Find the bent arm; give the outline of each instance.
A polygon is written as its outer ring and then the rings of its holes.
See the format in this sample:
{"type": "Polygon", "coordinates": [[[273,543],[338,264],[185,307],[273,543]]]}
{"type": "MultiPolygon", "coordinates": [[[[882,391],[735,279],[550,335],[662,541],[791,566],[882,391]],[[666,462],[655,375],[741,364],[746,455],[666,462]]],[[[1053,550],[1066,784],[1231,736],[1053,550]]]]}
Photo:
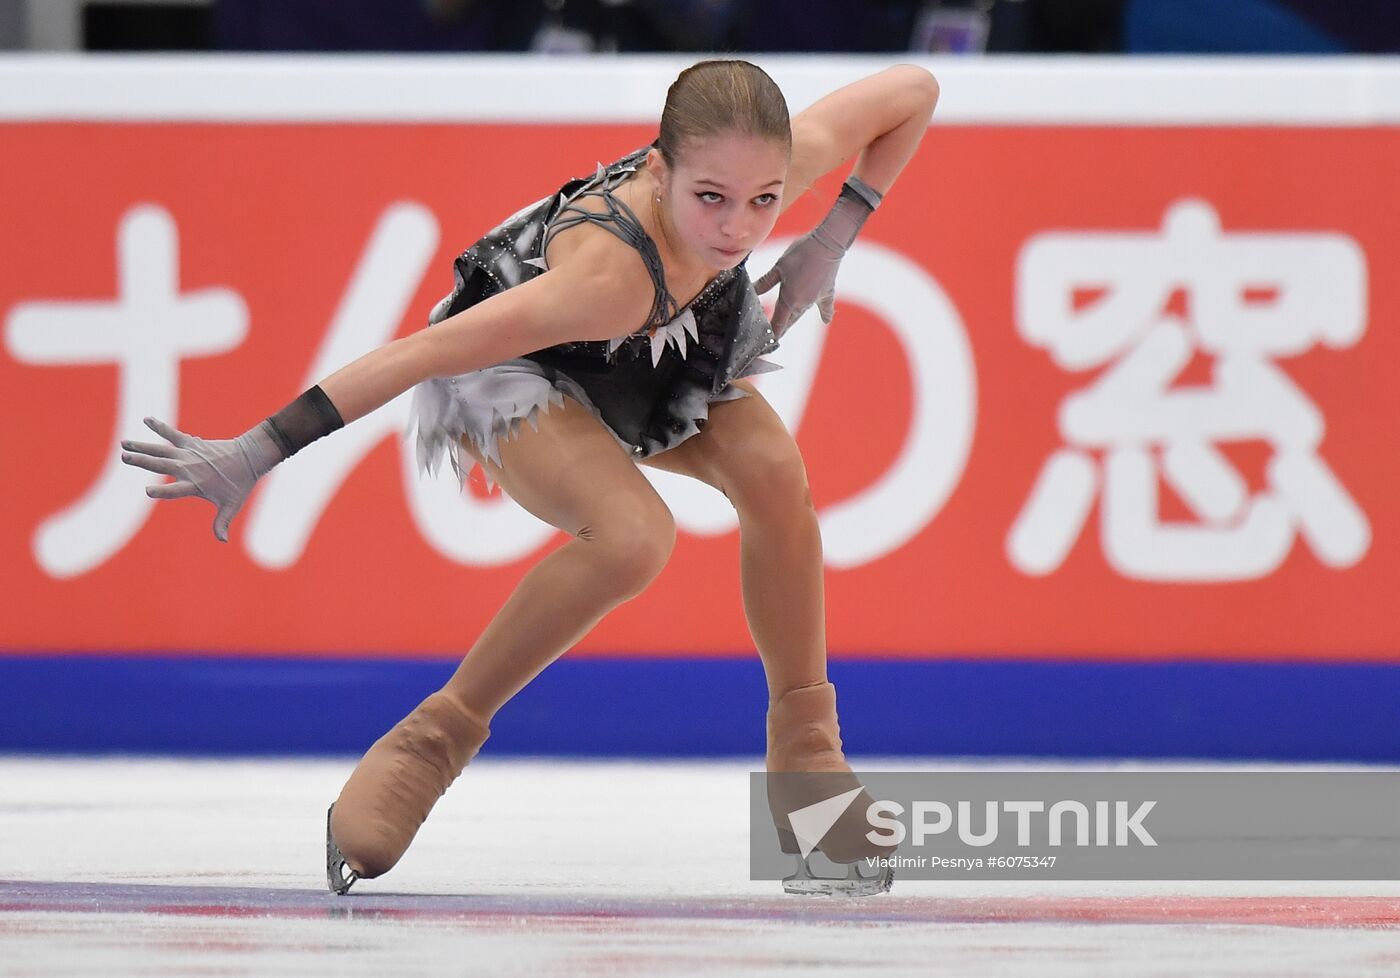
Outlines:
{"type": "Polygon", "coordinates": [[[940,87],[932,74],[919,66],[897,65],[832,92],[796,116],[792,121],[793,151],[783,202],[784,209],[804,193],[815,180],[856,156],[853,174],[884,195],[917,149],[937,103],[940,87]]]}
{"type": "Polygon", "coordinates": [[[424,380],[476,370],[565,342],[605,339],[628,333],[645,320],[651,306],[651,284],[629,267],[612,270],[606,256],[595,256],[592,264],[581,254],[569,265],[560,267],[482,301],[438,323],[373,350],[328,376],[319,385],[347,424],[367,414],[424,380]]]}

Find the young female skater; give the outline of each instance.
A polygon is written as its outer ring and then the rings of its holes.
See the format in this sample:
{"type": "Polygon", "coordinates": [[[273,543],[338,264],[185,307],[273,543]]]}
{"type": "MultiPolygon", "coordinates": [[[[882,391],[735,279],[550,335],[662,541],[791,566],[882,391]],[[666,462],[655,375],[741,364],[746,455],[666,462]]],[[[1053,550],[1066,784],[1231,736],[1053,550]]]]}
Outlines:
{"type": "MultiPolygon", "coordinates": [[[[668,91],[657,141],[527,207],[456,258],[454,291],[433,310],[429,327],[394,341],[341,368],[263,422],[233,440],[207,441],[146,418],[166,443],[122,442],[123,461],[176,479],[145,490],[156,499],[201,495],[217,506],[213,531],[220,541],[259,477],[296,451],[413,388],[420,463],[430,472],[445,454],[463,479],[475,462],[521,506],[571,537],[529,570],[447,683],[368,749],[328,814],[328,882],[337,893],[394,867],[432,807],[486,740],[493,715],[546,666],[585,636],[610,610],[640,593],[665,565],[675,540],[673,517],[636,464],[678,472],[712,485],[726,495],[739,514],[743,605],[769,684],[767,771],[849,774],[839,740],[834,687],[827,681],[821,541],[801,456],[780,418],[745,378],[773,367],[760,358],[811,304],[829,322],[838,262],[920,143],[939,95],[934,77],[916,66],[895,66],[831,93],[790,121],[782,93],[762,70],[743,61],[708,61],[684,70],[668,91]],[[855,156],[854,169],[824,221],[789,248],[754,287],[743,264],[783,211],[819,177],[855,156]],[[755,295],[780,284],[771,327],[755,295]]],[[[861,894],[889,888],[890,874],[861,878],[855,862],[891,851],[835,830],[818,847],[850,870],[847,880],[810,887],[861,894]]],[[[783,849],[799,852],[785,814],[806,802],[769,793],[783,849]]]]}

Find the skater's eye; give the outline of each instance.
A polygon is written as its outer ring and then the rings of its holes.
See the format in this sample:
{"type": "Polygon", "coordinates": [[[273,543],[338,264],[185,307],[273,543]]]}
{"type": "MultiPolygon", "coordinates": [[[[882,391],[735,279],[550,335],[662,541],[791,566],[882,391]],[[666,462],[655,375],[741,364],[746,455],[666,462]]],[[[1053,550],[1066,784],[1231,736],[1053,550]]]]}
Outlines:
{"type": "Polygon", "coordinates": [[[753,202],[757,204],[761,207],[769,206],[778,200],[777,195],[770,193],[760,194],[753,202]]]}
{"type": "Polygon", "coordinates": [[[722,195],[713,191],[702,191],[697,193],[697,197],[706,203],[711,204],[722,202],[724,199],[722,195]]]}

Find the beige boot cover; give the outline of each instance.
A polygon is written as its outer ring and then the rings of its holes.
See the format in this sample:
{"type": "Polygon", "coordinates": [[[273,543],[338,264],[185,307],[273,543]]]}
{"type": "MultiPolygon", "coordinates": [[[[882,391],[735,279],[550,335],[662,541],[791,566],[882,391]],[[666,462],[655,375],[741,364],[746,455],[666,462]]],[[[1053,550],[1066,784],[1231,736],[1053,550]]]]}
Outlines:
{"type": "Polygon", "coordinates": [[[766,762],[769,805],[784,853],[800,851],[787,815],[794,811],[854,789],[862,790],[815,847],[836,863],[852,863],[870,857],[885,857],[896,851],[893,846],[879,846],[864,837],[871,830],[865,812],[874,799],[862,787],[844,758],[837,719],[835,687],[829,682],[792,689],[769,705],[767,720],[768,749],[766,762]],[[809,776],[798,778],[798,771],[809,776]]]}
{"type": "Polygon", "coordinates": [[[435,803],[475,755],[489,735],[489,726],[442,692],[429,696],[408,716],[372,745],[355,769],[333,807],[330,820],[330,833],[351,868],[362,878],[374,878],[390,870],[402,856],[435,803]]]}

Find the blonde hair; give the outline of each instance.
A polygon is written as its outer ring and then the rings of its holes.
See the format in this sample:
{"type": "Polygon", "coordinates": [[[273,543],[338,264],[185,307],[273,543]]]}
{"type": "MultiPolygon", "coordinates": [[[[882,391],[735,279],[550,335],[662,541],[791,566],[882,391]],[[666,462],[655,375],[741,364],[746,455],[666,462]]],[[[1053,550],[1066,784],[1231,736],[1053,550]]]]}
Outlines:
{"type": "Polygon", "coordinates": [[[754,64],[740,60],[707,60],[683,70],[669,88],[660,123],[660,133],[655,145],[668,166],[673,166],[687,143],[731,131],[770,138],[780,143],[787,151],[791,151],[791,127],[786,101],[781,91],[768,74],[754,64]]]}

